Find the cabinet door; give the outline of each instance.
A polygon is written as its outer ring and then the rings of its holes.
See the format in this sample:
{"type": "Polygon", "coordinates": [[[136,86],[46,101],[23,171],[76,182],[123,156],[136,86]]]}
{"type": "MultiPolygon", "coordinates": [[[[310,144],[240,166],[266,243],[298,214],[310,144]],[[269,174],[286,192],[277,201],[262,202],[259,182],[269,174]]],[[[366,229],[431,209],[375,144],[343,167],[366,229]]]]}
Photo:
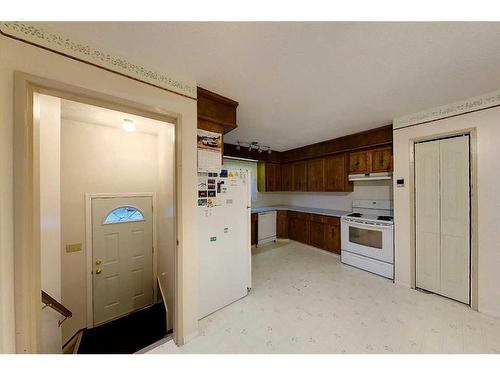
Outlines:
{"type": "Polygon", "coordinates": [[[353,191],[353,183],[348,181],[348,176],[346,162],[346,154],[337,155],[325,158],[325,191],[353,191]]]}
{"type": "Polygon", "coordinates": [[[276,163],[266,163],[266,190],[267,192],[280,191],[281,189],[281,168],[280,164],[276,163]]]}
{"type": "Polygon", "coordinates": [[[307,160],[307,172],[308,176],[307,181],[307,191],[311,191],[315,192],[320,191],[325,191],[325,158],[319,158],[317,159],[307,160]]]}
{"type": "Polygon", "coordinates": [[[256,213],[252,213],[254,214],[251,214],[251,243],[252,245],[257,243],[257,224],[258,216],[256,213]]]}
{"type": "Polygon", "coordinates": [[[310,242],[310,222],[307,220],[301,219],[297,219],[297,227],[296,229],[298,233],[297,237],[297,241],[298,241],[305,244],[309,244],[310,242]]]}
{"type": "Polygon", "coordinates": [[[306,161],[301,161],[297,162],[293,162],[293,191],[306,191],[307,189],[307,165],[306,161]]]}
{"type": "Polygon", "coordinates": [[[288,218],[287,211],[277,211],[277,237],[280,238],[288,238],[288,218]]]}
{"type": "Polygon", "coordinates": [[[325,224],[315,221],[311,221],[310,226],[310,244],[315,247],[322,249],[326,248],[325,247],[325,224]]]}
{"type": "Polygon", "coordinates": [[[281,166],[281,190],[284,191],[292,191],[293,189],[293,164],[290,163],[286,163],[281,166]]]}
{"type": "Polygon", "coordinates": [[[288,221],[289,226],[288,229],[288,235],[290,239],[297,241],[299,241],[299,221],[297,218],[293,217],[290,217],[288,221]]]}
{"type": "Polygon", "coordinates": [[[329,224],[324,225],[325,245],[325,249],[331,252],[335,253],[340,254],[341,250],[340,235],[340,226],[329,224]]]}
{"type": "Polygon", "coordinates": [[[388,148],[375,149],[370,151],[370,172],[381,172],[392,171],[392,150],[390,147],[388,148]]]}
{"type": "Polygon", "coordinates": [[[361,151],[359,152],[354,152],[350,153],[349,158],[349,172],[352,173],[368,173],[368,152],[366,151],[361,151]]]}

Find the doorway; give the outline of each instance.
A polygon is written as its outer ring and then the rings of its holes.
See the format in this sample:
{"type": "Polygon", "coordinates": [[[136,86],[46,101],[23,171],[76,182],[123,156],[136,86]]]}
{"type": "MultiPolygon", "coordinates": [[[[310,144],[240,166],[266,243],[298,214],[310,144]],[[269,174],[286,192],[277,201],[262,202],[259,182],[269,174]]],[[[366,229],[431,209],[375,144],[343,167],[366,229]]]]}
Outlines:
{"type": "Polygon", "coordinates": [[[441,138],[421,141],[414,144],[414,156],[415,240],[415,287],[422,289],[471,305],[471,167],[470,134],[461,134],[441,138]]]}
{"type": "Polygon", "coordinates": [[[126,197],[91,198],[92,219],[91,229],[92,233],[91,252],[90,256],[92,264],[92,301],[94,326],[102,324],[146,307],[153,304],[155,295],[153,261],[154,248],[153,237],[153,201],[152,196],[130,196],[126,197]]]}
{"type": "Polygon", "coordinates": [[[175,199],[174,124],[50,95],[35,93],[34,98],[34,157],[40,176],[38,197],[40,204],[41,288],[72,314],[62,322],[56,312],[46,308],[42,313],[42,351],[46,353],[60,353],[64,343],[72,342],[75,335],[79,335],[86,344],[86,352],[94,352],[91,343],[99,342],[98,352],[102,352],[102,340],[85,340],[87,330],[118,320],[111,330],[104,328],[95,333],[93,337],[124,332],[138,332],[129,339],[138,341],[123,345],[123,339],[108,339],[110,353],[142,349],[137,343],[150,345],[173,329],[175,266],[175,199]],[[148,331],[135,329],[146,321],[152,326],[148,331]],[[86,203],[87,197],[92,197],[88,208],[86,203]],[[160,329],[164,335],[157,336],[160,329]],[[153,210],[155,205],[162,209],[153,210]]]}

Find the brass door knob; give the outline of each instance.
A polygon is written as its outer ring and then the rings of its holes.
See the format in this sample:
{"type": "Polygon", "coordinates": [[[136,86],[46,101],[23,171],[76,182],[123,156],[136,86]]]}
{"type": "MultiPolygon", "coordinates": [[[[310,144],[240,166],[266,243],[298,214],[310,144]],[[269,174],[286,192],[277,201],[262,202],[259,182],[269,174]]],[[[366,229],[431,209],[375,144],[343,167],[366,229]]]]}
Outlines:
{"type": "Polygon", "coordinates": [[[102,271],[102,269],[101,268],[97,268],[96,270],[96,274],[100,274],[102,271]]]}
{"type": "Polygon", "coordinates": [[[99,265],[103,262],[101,261],[103,260],[97,259],[95,263],[97,264],[95,265],[99,265]]]}

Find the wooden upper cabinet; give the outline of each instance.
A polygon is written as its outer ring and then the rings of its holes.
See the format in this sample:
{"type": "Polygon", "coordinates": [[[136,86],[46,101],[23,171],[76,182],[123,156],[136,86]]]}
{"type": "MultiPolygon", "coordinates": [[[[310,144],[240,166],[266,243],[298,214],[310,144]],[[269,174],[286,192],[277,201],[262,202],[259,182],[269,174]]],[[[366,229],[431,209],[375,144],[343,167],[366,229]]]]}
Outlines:
{"type": "Polygon", "coordinates": [[[371,150],[370,155],[370,172],[384,172],[392,170],[392,148],[388,147],[389,148],[384,148],[371,150]]]}
{"type": "Polygon", "coordinates": [[[276,163],[266,163],[266,191],[270,192],[277,191],[281,191],[281,168],[280,164],[276,163]]]}
{"type": "Polygon", "coordinates": [[[312,159],[307,161],[307,191],[318,192],[325,191],[325,158],[319,158],[317,159],[312,159]]]}
{"type": "Polygon", "coordinates": [[[236,111],[238,106],[238,102],[231,99],[205,89],[198,87],[197,90],[197,106],[198,128],[225,133],[229,132],[237,127],[236,118],[236,111]],[[219,127],[220,131],[215,129],[219,127]]]}
{"type": "Polygon", "coordinates": [[[268,192],[281,191],[281,166],[279,163],[265,162],[259,162],[257,168],[257,186],[259,192],[268,192]]]}
{"type": "Polygon", "coordinates": [[[352,173],[369,173],[368,170],[368,152],[366,151],[360,151],[358,152],[351,152],[349,156],[349,172],[352,173]]]}
{"type": "Polygon", "coordinates": [[[353,191],[353,183],[348,181],[347,170],[347,154],[340,154],[325,158],[325,191],[353,191]]]}
{"type": "Polygon", "coordinates": [[[293,186],[292,190],[295,191],[307,191],[307,163],[308,162],[304,161],[293,162],[293,186]]]}
{"type": "Polygon", "coordinates": [[[282,191],[293,191],[293,185],[294,187],[293,178],[293,164],[291,163],[286,163],[281,165],[281,187],[282,191]]]}
{"type": "Polygon", "coordinates": [[[360,173],[383,172],[392,171],[392,147],[385,147],[383,148],[377,148],[363,151],[351,152],[349,156],[349,173],[360,173]]]}

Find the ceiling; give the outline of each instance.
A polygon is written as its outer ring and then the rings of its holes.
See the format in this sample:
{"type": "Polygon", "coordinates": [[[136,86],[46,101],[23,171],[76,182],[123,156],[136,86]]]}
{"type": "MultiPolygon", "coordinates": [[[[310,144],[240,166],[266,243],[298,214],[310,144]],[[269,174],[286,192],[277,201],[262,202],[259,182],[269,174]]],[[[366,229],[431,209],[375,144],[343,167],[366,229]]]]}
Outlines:
{"type": "Polygon", "coordinates": [[[226,142],[258,141],[280,151],[388,124],[396,117],[500,89],[500,23],[376,23],[360,22],[306,23],[177,23],[168,22],[148,23],[110,23],[56,23],[51,27],[169,73],[174,76],[194,78],[200,86],[239,101],[237,129],[226,135],[226,142]]]}
{"type": "Polygon", "coordinates": [[[160,121],[109,109],[73,101],[63,99],[61,102],[61,116],[63,119],[103,126],[119,128],[122,128],[122,123],[125,118],[133,121],[137,133],[145,133],[154,135],[158,135],[159,131],[166,123],[160,121]]]}

